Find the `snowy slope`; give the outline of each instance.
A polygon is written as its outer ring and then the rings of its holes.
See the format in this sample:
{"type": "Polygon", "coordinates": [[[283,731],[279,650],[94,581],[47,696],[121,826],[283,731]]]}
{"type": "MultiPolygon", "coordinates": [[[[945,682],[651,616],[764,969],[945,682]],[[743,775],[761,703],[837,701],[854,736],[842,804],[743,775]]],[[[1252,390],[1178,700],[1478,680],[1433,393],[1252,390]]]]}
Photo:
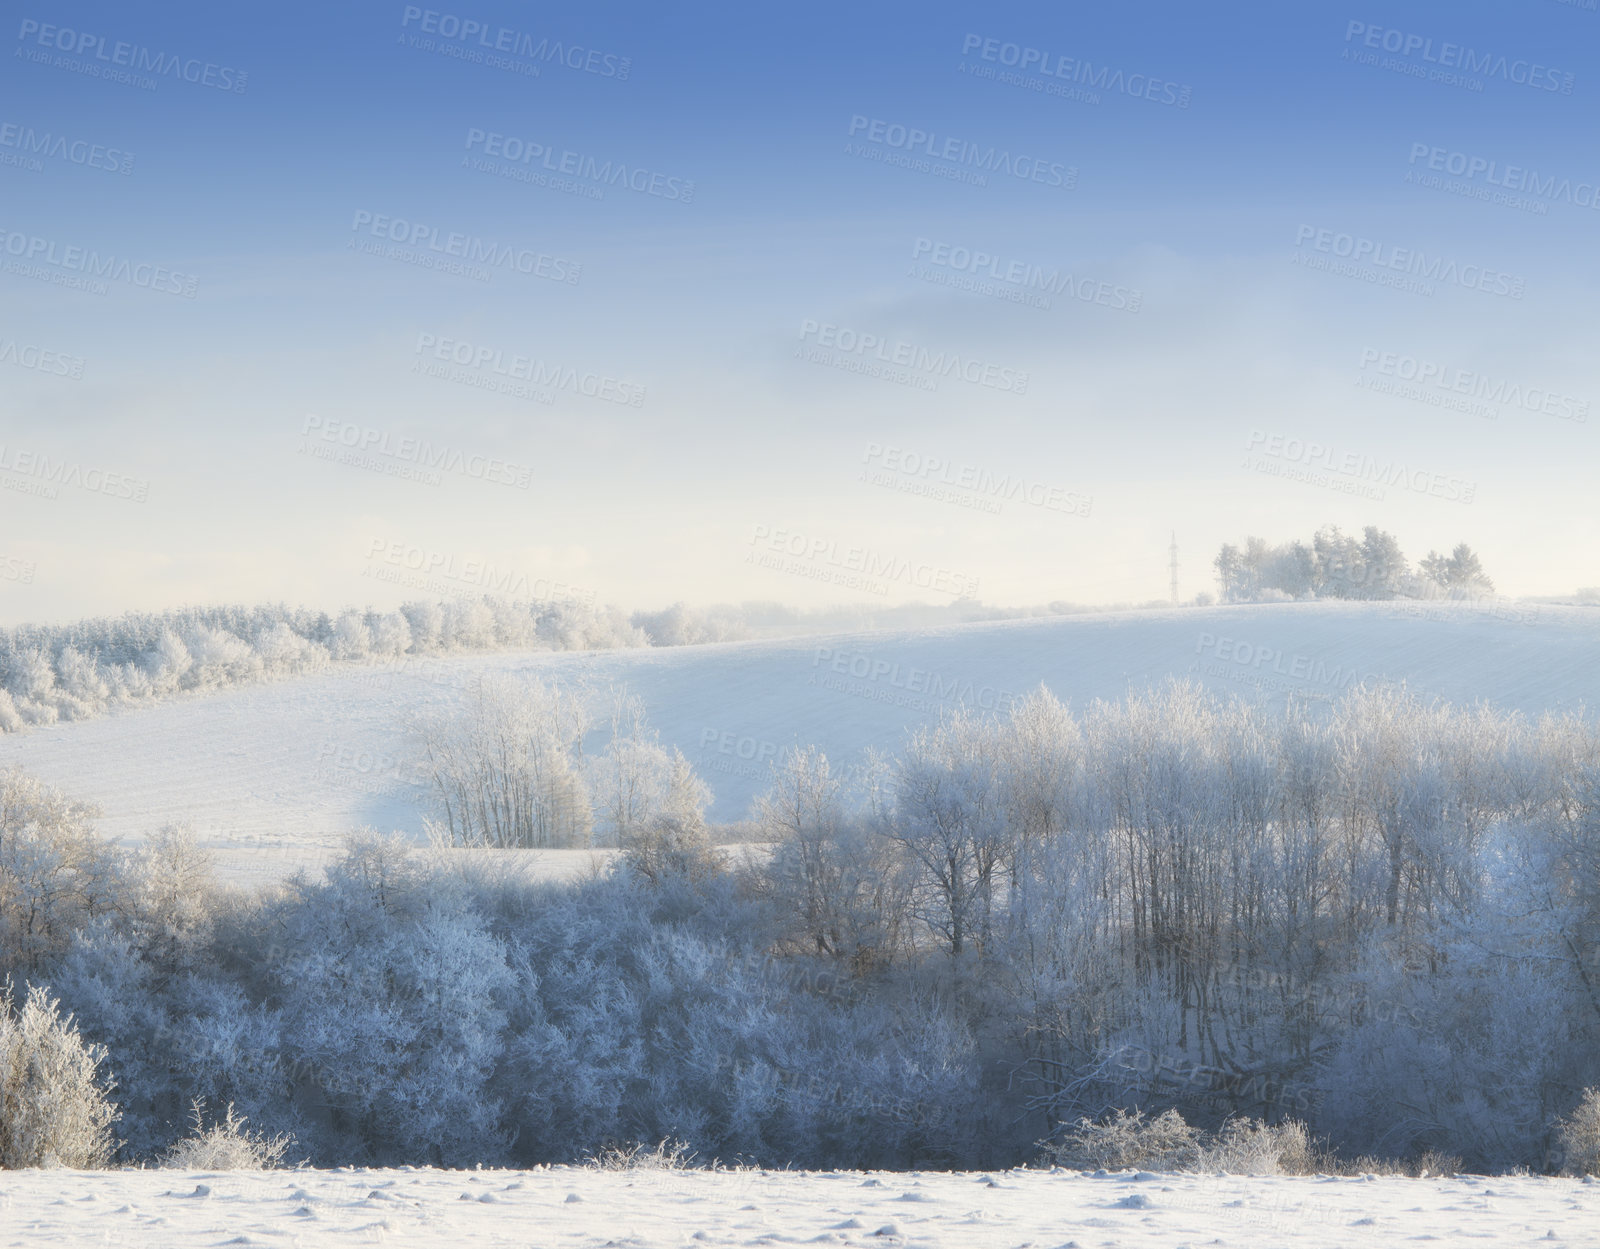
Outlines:
{"type": "Polygon", "coordinates": [[[0,1172],[0,1243],[17,1247],[295,1245],[313,1249],[358,1243],[484,1249],[495,1245],[629,1246],[814,1244],[1014,1249],[1018,1246],[1229,1246],[1238,1249],[1391,1245],[1410,1241],[1576,1249],[1600,1244],[1600,1184],[1536,1177],[1376,1178],[1264,1178],[1024,1172],[972,1173],[616,1172],[556,1167],[537,1171],[338,1170],[207,1174],[155,1171],[94,1173],[0,1172]]]}
{"type": "MultiPolygon", "coordinates": [[[[992,708],[1042,682],[1073,704],[1125,695],[1175,674],[1280,707],[1289,695],[1326,700],[1358,680],[1403,680],[1418,691],[1458,701],[1482,700],[1528,712],[1600,705],[1600,608],[1539,606],[1289,604],[1098,615],[647,651],[505,653],[418,661],[396,668],[344,667],[310,678],[231,691],[0,738],[0,766],[18,765],[103,807],[102,831],[132,841],[168,822],[187,821],[236,874],[277,873],[330,854],[345,831],[362,825],[420,835],[423,808],[405,721],[419,709],[456,700],[469,677],[485,670],[539,675],[600,691],[623,684],[642,697],[665,742],[681,748],[716,790],[715,819],[737,820],[764,783],[768,761],[792,743],[818,743],[838,762],[856,760],[868,746],[896,750],[909,729],[963,703],[992,708]]],[[[557,870],[581,870],[589,856],[551,856],[557,870]]]]}

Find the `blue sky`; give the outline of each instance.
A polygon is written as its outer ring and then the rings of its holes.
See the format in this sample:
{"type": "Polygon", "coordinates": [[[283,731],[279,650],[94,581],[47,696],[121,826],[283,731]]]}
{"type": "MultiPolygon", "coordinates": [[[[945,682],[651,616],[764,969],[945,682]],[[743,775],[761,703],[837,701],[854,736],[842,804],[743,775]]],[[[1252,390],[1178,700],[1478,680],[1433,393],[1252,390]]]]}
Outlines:
{"type": "Polygon", "coordinates": [[[475,562],[638,607],[673,601],[944,601],[956,585],[997,603],[1147,599],[1165,594],[1168,534],[1177,530],[1185,595],[1213,587],[1207,563],[1221,541],[1380,524],[1412,554],[1468,540],[1504,591],[1547,594],[1598,583],[1593,326],[1600,12],[1555,0],[1491,4],[1043,6],[517,6],[12,5],[0,119],[0,573],[0,613],[9,622],[209,601],[284,599],[330,607],[473,589],[424,572],[475,562]],[[67,286],[87,252],[109,271],[102,290],[67,286]],[[145,83],[108,80],[105,67],[143,57],[145,83]]]}

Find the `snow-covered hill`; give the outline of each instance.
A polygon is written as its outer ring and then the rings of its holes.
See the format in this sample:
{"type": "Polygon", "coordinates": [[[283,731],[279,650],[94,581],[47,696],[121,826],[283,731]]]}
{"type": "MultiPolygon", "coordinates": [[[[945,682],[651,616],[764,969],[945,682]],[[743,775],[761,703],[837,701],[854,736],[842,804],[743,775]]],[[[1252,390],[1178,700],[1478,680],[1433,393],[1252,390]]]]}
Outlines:
{"type": "MultiPolygon", "coordinates": [[[[1456,701],[1482,700],[1531,713],[1600,705],[1600,608],[1522,605],[1380,604],[1288,604],[1081,616],[697,647],[597,652],[502,653],[413,661],[389,668],[343,667],[314,677],[229,691],[0,738],[0,766],[17,765],[103,807],[102,831],[132,841],[169,822],[187,821],[235,875],[276,874],[327,856],[347,830],[366,825],[420,836],[423,810],[406,720],[421,709],[451,703],[474,674],[492,671],[541,676],[602,691],[620,684],[642,697],[665,743],[680,747],[717,792],[713,818],[736,821],[765,782],[768,762],[792,743],[817,743],[839,762],[858,760],[869,746],[895,750],[911,729],[963,704],[992,709],[1042,683],[1073,704],[1125,695],[1174,675],[1281,706],[1289,696],[1325,701],[1359,680],[1406,681],[1414,690],[1456,701]]],[[[591,856],[549,854],[555,870],[583,870],[591,856]]]]}
{"type": "Polygon", "coordinates": [[[1588,1181],[1534,1177],[1459,1177],[1444,1179],[1295,1177],[1291,1178],[1059,1172],[936,1173],[617,1171],[564,1167],[529,1172],[348,1169],[204,1174],[154,1170],[95,1173],[47,1171],[0,1172],[0,1210],[7,1244],[22,1247],[276,1245],[500,1246],[504,1245],[637,1246],[790,1244],[985,1247],[1090,1246],[1367,1247],[1419,1240],[1575,1249],[1594,1245],[1600,1221],[1600,1187],[1588,1181]]]}

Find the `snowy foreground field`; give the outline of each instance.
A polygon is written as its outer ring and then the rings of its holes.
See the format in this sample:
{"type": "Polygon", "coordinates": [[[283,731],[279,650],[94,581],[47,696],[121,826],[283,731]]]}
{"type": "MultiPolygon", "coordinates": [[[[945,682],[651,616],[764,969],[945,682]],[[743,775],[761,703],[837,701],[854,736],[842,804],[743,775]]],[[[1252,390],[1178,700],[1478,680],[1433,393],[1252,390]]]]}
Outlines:
{"type": "Polygon", "coordinates": [[[339,1170],[206,1174],[159,1171],[91,1173],[0,1172],[0,1246],[326,1246],[379,1244],[486,1249],[491,1246],[621,1246],[833,1244],[948,1246],[955,1249],[1223,1246],[1372,1246],[1414,1241],[1505,1246],[1591,1247],[1600,1244],[1600,1185],[1578,1180],[1524,1177],[1399,1178],[1262,1178],[1060,1172],[935,1173],[625,1172],[558,1168],[534,1171],[339,1170]]]}
{"type": "MultiPolygon", "coordinates": [[[[102,808],[101,833],[133,844],[167,822],[187,822],[233,880],[270,878],[327,861],[350,829],[366,826],[420,837],[425,804],[406,721],[419,710],[456,703],[472,676],[491,672],[538,676],[598,692],[622,685],[641,697],[665,745],[679,747],[715,792],[712,820],[738,821],[769,778],[768,762],[794,743],[819,745],[840,765],[856,761],[870,747],[896,752],[910,730],[962,705],[993,709],[1043,683],[1074,706],[1147,688],[1172,675],[1281,707],[1288,697],[1328,700],[1358,681],[1402,681],[1421,694],[1536,713],[1600,705],[1600,609],[1514,604],[1323,604],[1272,605],[1113,614],[645,651],[503,653],[411,660],[396,667],[343,666],[313,677],[218,693],[0,738],[0,766],[15,765],[102,808]]],[[[540,852],[539,872],[572,876],[589,868],[589,852],[540,852]]]]}

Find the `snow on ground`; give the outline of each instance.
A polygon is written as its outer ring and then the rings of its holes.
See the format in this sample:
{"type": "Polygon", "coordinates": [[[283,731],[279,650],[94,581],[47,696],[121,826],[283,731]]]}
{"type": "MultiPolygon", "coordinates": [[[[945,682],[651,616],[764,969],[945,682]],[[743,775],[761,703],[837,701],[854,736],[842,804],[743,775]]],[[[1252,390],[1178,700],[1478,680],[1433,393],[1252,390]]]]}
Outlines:
{"type": "MultiPolygon", "coordinates": [[[[768,761],[795,743],[817,743],[840,763],[858,760],[869,746],[896,751],[909,730],[961,704],[992,709],[1042,683],[1078,707],[1095,698],[1116,699],[1175,674],[1280,707],[1290,695],[1326,701],[1357,680],[1403,680],[1421,693],[1467,702],[1479,699],[1528,712],[1600,705],[1600,608],[1521,605],[1396,604],[1293,604],[1134,612],[695,647],[599,652],[505,653],[413,660],[386,667],[341,666],[315,677],[237,689],[0,738],[0,766],[17,765],[103,807],[102,832],[132,842],[168,822],[188,822],[235,879],[277,876],[332,856],[346,831],[363,826],[421,836],[424,797],[405,725],[409,715],[457,700],[470,677],[487,671],[541,676],[601,691],[623,685],[642,697],[665,743],[680,747],[715,790],[714,820],[738,821],[766,781],[768,761]]],[[[587,870],[588,852],[547,852],[540,869],[559,874],[587,870]]]]}
{"type": "Polygon", "coordinates": [[[630,1171],[556,1168],[531,1171],[340,1170],[205,1174],[167,1171],[81,1172],[0,1172],[0,1246],[329,1246],[369,1244],[485,1249],[492,1246],[629,1246],[818,1244],[950,1246],[959,1249],[1125,1246],[1329,1247],[1390,1245],[1410,1240],[1577,1249],[1600,1244],[1600,1184],[1539,1177],[1372,1178],[1262,1178],[1056,1172],[930,1173],[630,1171]]]}

